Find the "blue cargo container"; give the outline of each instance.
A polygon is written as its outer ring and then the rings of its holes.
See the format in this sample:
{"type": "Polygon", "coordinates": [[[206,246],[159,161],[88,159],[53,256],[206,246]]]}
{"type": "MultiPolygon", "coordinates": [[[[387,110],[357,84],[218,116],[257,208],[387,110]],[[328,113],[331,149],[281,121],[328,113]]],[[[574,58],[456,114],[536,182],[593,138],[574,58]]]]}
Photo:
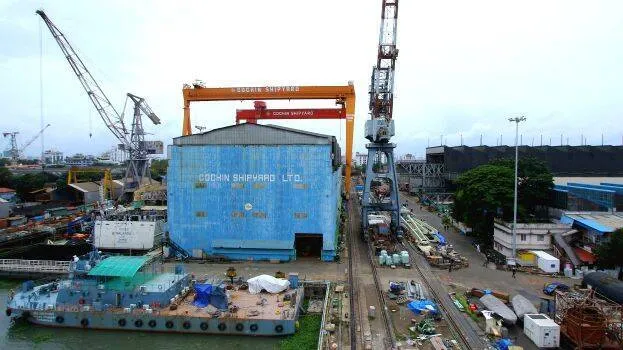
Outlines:
{"type": "Polygon", "coordinates": [[[259,260],[277,259],[283,261],[294,260],[298,254],[319,256],[326,261],[334,260],[336,254],[341,186],[340,152],[335,137],[269,125],[241,124],[213,130],[205,133],[175,138],[172,146],[167,180],[170,239],[193,255],[221,255],[238,260],[250,259],[259,260]]]}

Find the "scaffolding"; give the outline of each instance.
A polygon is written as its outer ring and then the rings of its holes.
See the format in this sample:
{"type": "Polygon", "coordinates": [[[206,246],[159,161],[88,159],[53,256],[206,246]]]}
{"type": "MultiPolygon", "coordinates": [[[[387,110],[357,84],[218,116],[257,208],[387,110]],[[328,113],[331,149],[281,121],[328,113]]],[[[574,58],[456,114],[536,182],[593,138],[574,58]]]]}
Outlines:
{"type": "Polygon", "coordinates": [[[562,339],[571,342],[576,349],[590,349],[594,348],[607,349],[621,349],[623,345],[623,337],[622,306],[597,295],[594,290],[586,289],[577,289],[565,293],[561,292],[556,292],[556,304],[555,321],[561,325],[562,339]]]}

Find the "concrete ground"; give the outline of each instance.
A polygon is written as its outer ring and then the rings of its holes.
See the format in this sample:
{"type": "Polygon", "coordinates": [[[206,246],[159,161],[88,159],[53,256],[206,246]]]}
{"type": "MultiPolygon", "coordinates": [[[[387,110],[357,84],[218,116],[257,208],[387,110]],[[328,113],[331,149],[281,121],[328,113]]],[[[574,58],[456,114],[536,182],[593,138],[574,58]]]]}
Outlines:
{"type": "MultiPolygon", "coordinates": [[[[274,275],[279,271],[284,272],[286,275],[291,272],[299,272],[299,279],[314,280],[345,281],[347,276],[347,263],[341,263],[323,262],[318,258],[299,258],[295,261],[283,263],[273,263],[261,261],[251,262],[205,263],[193,262],[184,263],[183,265],[187,272],[199,276],[207,275],[212,276],[220,276],[226,279],[226,271],[230,266],[235,268],[239,277],[246,279],[263,274],[274,275]]],[[[170,262],[165,263],[165,269],[172,269],[181,262],[170,262]]]]}
{"type": "MultiPolygon", "coordinates": [[[[436,213],[427,211],[425,207],[421,209],[416,198],[401,193],[401,203],[407,201],[416,216],[438,229],[454,247],[457,251],[468,259],[469,267],[451,271],[432,268],[441,280],[449,286],[455,286],[461,289],[469,289],[473,288],[497,290],[508,293],[512,296],[516,294],[520,294],[531,300],[537,308],[542,297],[546,297],[542,292],[543,284],[555,281],[561,281],[561,278],[553,278],[548,276],[526,274],[518,272],[515,279],[510,271],[498,270],[491,264],[484,266],[485,258],[483,254],[479,253],[472,244],[471,238],[461,234],[456,229],[444,230],[440,216],[436,213]]],[[[515,326],[514,329],[509,329],[509,333],[516,338],[517,345],[522,346],[526,349],[536,349],[535,345],[527,338],[523,334],[522,326],[515,326]]],[[[562,278],[564,284],[573,285],[575,280],[562,278]]]]}

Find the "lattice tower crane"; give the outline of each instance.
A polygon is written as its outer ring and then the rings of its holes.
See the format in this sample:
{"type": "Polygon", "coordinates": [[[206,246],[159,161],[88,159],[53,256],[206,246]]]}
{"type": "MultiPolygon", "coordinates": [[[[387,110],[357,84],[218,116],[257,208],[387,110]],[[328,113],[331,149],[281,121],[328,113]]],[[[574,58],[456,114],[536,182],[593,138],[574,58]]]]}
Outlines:
{"type": "Polygon", "coordinates": [[[373,67],[369,95],[369,107],[371,118],[365,125],[365,136],[371,143],[367,144],[368,154],[365,183],[362,200],[362,222],[364,238],[368,238],[370,233],[374,231],[371,222],[377,223],[390,219],[390,231],[400,237],[402,233],[400,222],[400,207],[394,159],[394,152],[395,144],[388,142],[395,133],[393,114],[394,80],[398,50],[396,46],[398,10],[398,0],[382,0],[381,21],[376,65],[373,67]]]}
{"type": "Polygon", "coordinates": [[[9,157],[14,161],[16,161],[19,157],[19,151],[16,138],[18,133],[20,132],[3,132],[3,135],[5,138],[8,137],[10,138],[10,147],[8,151],[9,157]]]}
{"type": "Polygon", "coordinates": [[[142,98],[128,93],[126,99],[131,99],[134,104],[134,117],[131,131],[128,131],[124,122],[123,114],[119,114],[76,52],[63,34],[42,10],[35,11],[43,20],[49,29],[64,55],[73,71],[83,87],[95,108],[107,127],[121,143],[120,147],[129,154],[129,161],[124,180],[124,193],[134,190],[143,182],[144,177],[151,181],[147,167],[148,163],[146,145],[144,139],[144,132],[141,117],[141,112],[148,116],[154,124],[160,124],[159,120],[142,98]]]}
{"type": "Polygon", "coordinates": [[[51,125],[48,124],[38,132],[19,149],[17,145],[16,135],[20,132],[4,132],[3,135],[5,137],[10,137],[10,142],[11,144],[9,152],[11,156],[12,161],[17,161],[22,155],[26,148],[30,146],[34,141],[38,139],[43,132],[51,125]]]}

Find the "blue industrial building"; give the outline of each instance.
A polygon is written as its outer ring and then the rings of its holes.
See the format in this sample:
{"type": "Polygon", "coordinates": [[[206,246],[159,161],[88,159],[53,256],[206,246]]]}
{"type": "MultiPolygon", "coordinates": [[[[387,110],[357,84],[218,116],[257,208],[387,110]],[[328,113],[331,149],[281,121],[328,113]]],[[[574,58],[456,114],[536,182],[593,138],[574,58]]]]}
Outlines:
{"type": "Polygon", "coordinates": [[[553,198],[554,206],[560,208],[567,210],[580,211],[619,211],[623,210],[623,184],[619,184],[603,182],[599,184],[591,184],[583,183],[569,182],[565,185],[555,185],[553,193],[553,198]]]}
{"type": "Polygon", "coordinates": [[[194,256],[223,256],[237,260],[293,260],[298,256],[319,256],[325,261],[331,261],[335,258],[338,241],[339,215],[341,203],[341,186],[340,149],[335,137],[271,125],[241,124],[212,130],[204,133],[175,138],[171,147],[167,181],[169,230],[170,239],[194,256]]]}

